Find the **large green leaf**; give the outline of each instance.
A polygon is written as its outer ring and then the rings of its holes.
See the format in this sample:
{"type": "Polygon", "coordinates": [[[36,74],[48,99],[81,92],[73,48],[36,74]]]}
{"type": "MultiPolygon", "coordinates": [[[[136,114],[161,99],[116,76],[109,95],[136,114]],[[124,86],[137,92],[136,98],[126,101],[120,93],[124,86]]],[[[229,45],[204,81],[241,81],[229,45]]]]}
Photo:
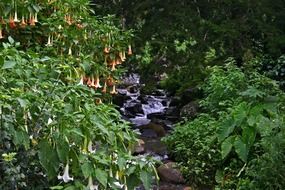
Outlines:
{"type": "Polygon", "coordinates": [[[58,140],[56,144],[57,145],[56,148],[57,153],[58,157],[59,158],[61,162],[66,163],[66,162],[68,158],[69,150],[69,146],[68,142],[65,142],[67,141],[63,139],[62,138],[58,139],[58,140]]]}
{"type": "Polygon", "coordinates": [[[39,144],[39,149],[38,153],[39,159],[41,164],[47,172],[49,180],[57,176],[59,165],[58,156],[57,158],[56,150],[50,145],[48,141],[44,139],[39,144]]]}
{"type": "Polygon", "coordinates": [[[85,162],[85,163],[81,165],[81,169],[84,177],[87,178],[92,175],[93,167],[89,162],[85,162]]]}
{"type": "Polygon", "coordinates": [[[224,159],[231,151],[234,143],[235,137],[236,136],[231,136],[229,137],[223,141],[222,146],[221,144],[221,149],[222,159],[224,159]]]}
{"type": "Polygon", "coordinates": [[[220,142],[224,140],[226,138],[233,132],[235,128],[235,124],[234,120],[230,117],[226,119],[218,129],[217,132],[218,138],[220,142]]]}
{"type": "Polygon", "coordinates": [[[147,190],[151,190],[151,183],[152,181],[151,182],[152,177],[151,179],[151,174],[145,171],[141,171],[140,174],[140,178],[143,184],[145,189],[147,190]]]}
{"type": "Polygon", "coordinates": [[[3,69],[10,69],[14,67],[17,63],[14,61],[10,61],[12,60],[7,61],[5,60],[3,65],[2,68],[3,69]]]}
{"type": "Polygon", "coordinates": [[[101,184],[106,188],[108,180],[108,176],[107,172],[104,171],[98,168],[96,169],[95,170],[95,175],[97,179],[100,183],[101,184]]]}
{"type": "Polygon", "coordinates": [[[247,162],[248,152],[249,151],[246,143],[243,142],[240,136],[237,136],[234,143],[235,149],[236,152],[239,157],[243,162],[247,162]]]}

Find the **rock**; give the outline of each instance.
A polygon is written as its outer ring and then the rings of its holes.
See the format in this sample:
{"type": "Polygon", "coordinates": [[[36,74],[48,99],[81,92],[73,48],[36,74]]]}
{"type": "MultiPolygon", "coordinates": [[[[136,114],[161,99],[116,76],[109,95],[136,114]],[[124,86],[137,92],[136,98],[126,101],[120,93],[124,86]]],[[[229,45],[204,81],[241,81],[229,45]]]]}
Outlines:
{"type": "Polygon", "coordinates": [[[169,162],[165,164],[163,164],[157,168],[157,171],[159,176],[161,180],[161,181],[166,182],[177,184],[183,184],[185,183],[185,179],[183,178],[182,174],[177,168],[175,163],[173,162],[169,162]]]}
{"type": "Polygon", "coordinates": [[[188,103],[196,100],[201,98],[203,95],[202,91],[196,87],[192,88],[189,88],[185,90],[181,93],[181,101],[182,105],[184,105],[188,103]]]}
{"type": "Polygon", "coordinates": [[[126,89],[131,93],[137,93],[138,91],[138,87],[135,85],[131,86],[130,86],[126,89]]]}
{"type": "Polygon", "coordinates": [[[125,101],[130,99],[131,98],[125,95],[119,94],[118,93],[115,97],[114,95],[113,102],[114,104],[120,106],[118,107],[122,107],[123,106],[125,101]]]}
{"type": "Polygon", "coordinates": [[[156,132],[152,129],[141,129],[140,132],[141,130],[141,135],[142,137],[153,138],[157,138],[158,136],[156,132]]]}
{"type": "Polygon", "coordinates": [[[157,155],[164,156],[167,154],[167,150],[166,145],[165,145],[161,142],[160,138],[150,138],[142,137],[143,141],[144,139],[145,145],[145,152],[152,153],[157,155]]]}
{"type": "Polygon", "coordinates": [[[180,116],[183,117],[191,119],[195,118],[197,115],[199,107],[199,104],[197,102],[193,101],[194,102],[191,102],[182,107],[181,111],[180,112],[180,116]]]}
{"type": "Polygon", "coordinates": [[[161,183],[159,186],[159,190],[192,190],[192,188],[188,186],[184,185],[180,185],[168,183],[163,182],[165,183],[161,183]]]}
{"type": "Polygon", "coordinates": [[[148,124],[140,127],[141,130],[150,129],[154,131],[158,137],[162,137],[166,135],[166,132],[163,126],[162,125],[151,122],[148,124]]]}
{"type": "Polygon", "coordinates": [[[143,114],[144,112],[142,106],[143,105],[139,102],[131,102],[126,108],[125,106],[125,110],[129,111],[131,114],[135,115],[139,114],[143,114]]]}
{"type": "Polygon", "coordinates": [[[165,114],[168,116],[174,116],[179,117],[180,111],[177,107],[170,107],[166,110],[165,114]]]}
{"type": "Polygon", "coordinates": [[[177,96],[173,97],[170,101],[169,107],[179,107],[181,103],[181,98],[177,96]]]}
{"type": "Polygon", "coordinates": [[[140,95],[138,98],[138,100],[140,100],[142,104],[148,104],[148,103],[147,99],[148,100],[147,96],[143,95],[140,95]]]}
{"type": "Polygon", "coordinates": [[[165,119],[165,114],[163,113],[150,113],[152,114],[148,114],[147,117],[149,119],[152,121],[154,121],[156,119],[160,119],[161,120],[165,119]]]}
{"type": "Polygon", "coordinates": [[[168,105],[168,100],[166,99],[164,100],[161,101],[161,102],[163,106],[167,107],[168,105]]]}
{"type": "Polygon", "coordinates": [[[155,90],[152,94],[152,95],[157,96],[166,96],[166,93],[162,90],[159,89],[155,90]]]}
{"type": "Polygon", "coordinates": [[[145,153],[145,142],[141,139],[140,138],[134,148],[134,151],[132,151],[136,154],[141,154],[145,153]]]}

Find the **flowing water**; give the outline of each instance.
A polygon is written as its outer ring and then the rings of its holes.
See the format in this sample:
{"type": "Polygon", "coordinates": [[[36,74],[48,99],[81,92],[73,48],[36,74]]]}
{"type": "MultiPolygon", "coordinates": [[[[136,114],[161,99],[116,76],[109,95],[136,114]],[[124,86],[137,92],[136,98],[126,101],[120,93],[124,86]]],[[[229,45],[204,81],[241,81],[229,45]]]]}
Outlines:
{"type": "Polygon", "coordinates": [[[140,88],[144,85],[140,83],[140,76],[137,74],[131,74],[123,78],[121,87],[117,89],[119,95],[125,97],[122,105],[121,106],[120,111],[124,118],[132,123],[134,129],[139,130],[141,134],[141,138],[145,143],[145,150],[142,154],[152,155],[154,159],[160,160],[164,160],[168,158],[166,148],[161,142],[161,137],[163,137],[172,126],[172,122],[168,120],[166,114],[170,103],[170,99],[164,91],[160,89],[156,90],[150,94],[142,94],[140,88]]]}

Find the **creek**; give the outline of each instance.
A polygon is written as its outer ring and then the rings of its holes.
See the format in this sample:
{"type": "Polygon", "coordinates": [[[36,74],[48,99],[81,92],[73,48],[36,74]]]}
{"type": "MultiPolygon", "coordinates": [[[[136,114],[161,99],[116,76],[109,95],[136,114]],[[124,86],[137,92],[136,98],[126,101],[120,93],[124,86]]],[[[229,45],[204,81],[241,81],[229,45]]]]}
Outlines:
{"type": "MultiPolygon", "coordinates": [[[[136,155],[152,156],[153,159],[161,161],[162,165],[157,169],[161,179],[159,186],[153,188],[157,190],[183,190],[188,188],[184,183],[185,181],[180,173],[176,169],[168,168],[165,169],[165,165],[167,166],[172,163],[168,155],[166,146],[161,141],[162,138],[169,134],[175,124],[179,119],[179,111],[173,100],[173,97],[169,96],[164,90],[158,89],[146,94],[140,89],[145,85],[141,83],[139,74],[132,73],[122,78],[122,82],[117,89],[118,93],[114,99],[114,103],[119,106],[119,110],[121,113],[123,118],[131,123],[133,129],[140,133],[139,144],[134,150],[136,155]],[[159,168],[162,168],[161,173],[159,168]]],[[[136,189],[144,189],[141,187],[136,189]]]]}

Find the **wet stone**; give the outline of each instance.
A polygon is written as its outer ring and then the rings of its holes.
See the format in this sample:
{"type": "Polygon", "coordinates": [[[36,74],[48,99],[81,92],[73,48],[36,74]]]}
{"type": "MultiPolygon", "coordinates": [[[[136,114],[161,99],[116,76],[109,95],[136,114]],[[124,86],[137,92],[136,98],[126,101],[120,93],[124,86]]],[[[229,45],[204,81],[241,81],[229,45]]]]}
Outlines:
{"type": "Polygon", "coordinates": [[[184,179],[182,174],[179,170],[176,165],[177,164],[173,162],[169,162],[165,164],[163,164],[157,168],[158,174],[160,177],[161,181],[166,182],[177,184],[183,184],[185,183],[185,179],[184,179]]]}

